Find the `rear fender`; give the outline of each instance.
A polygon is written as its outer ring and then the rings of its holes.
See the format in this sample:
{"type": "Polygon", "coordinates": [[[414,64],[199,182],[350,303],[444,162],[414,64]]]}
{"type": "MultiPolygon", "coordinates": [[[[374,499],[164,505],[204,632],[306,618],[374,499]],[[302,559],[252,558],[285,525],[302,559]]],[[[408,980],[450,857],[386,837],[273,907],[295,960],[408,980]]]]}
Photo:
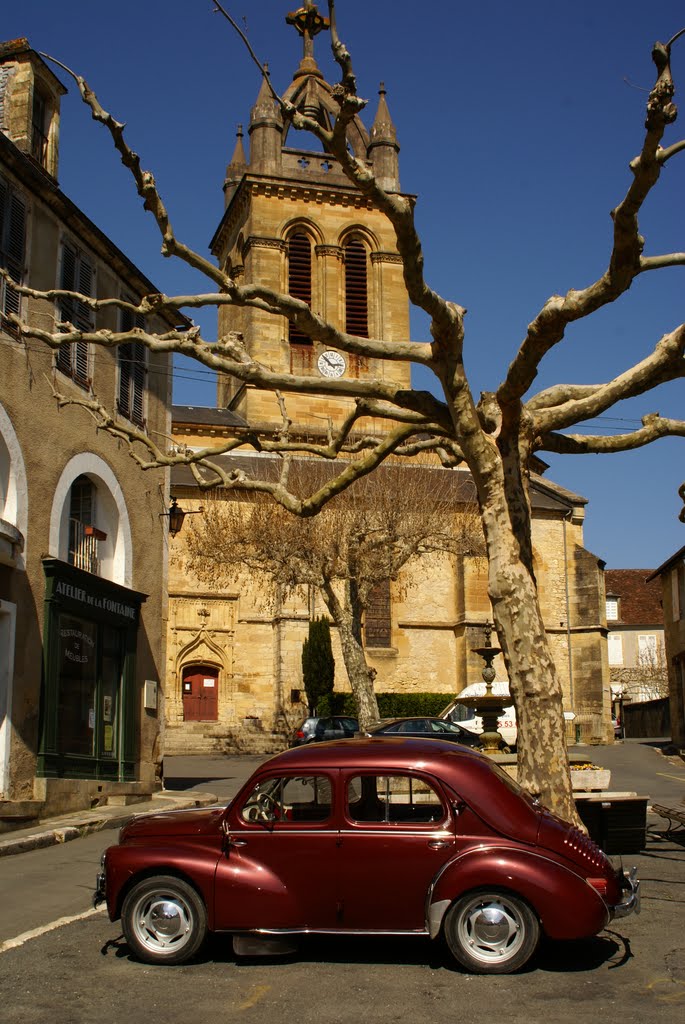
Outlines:
{"type": "Polygon", "coordinates": [[[610,912],[602,897],[582,877],[540,852],[481,847],[458,856],[446,866],[434,883],[429,898],[428,917],[431,936],[437,934],[446,911],[454,900],[473,889],[483,889],[508,891],[524,898],[536,913],[546,936],[555,939],[574,939],[588,937],[602,930],[610,921],[610,912]]]}

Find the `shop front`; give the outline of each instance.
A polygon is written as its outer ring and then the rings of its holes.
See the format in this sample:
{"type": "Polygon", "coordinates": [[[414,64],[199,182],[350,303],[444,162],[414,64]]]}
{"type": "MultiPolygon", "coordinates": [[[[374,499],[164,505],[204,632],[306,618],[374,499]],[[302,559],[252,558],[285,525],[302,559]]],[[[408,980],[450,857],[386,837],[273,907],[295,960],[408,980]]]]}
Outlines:
{"type": "Polygon", "coordinates": [[[138,692],[136,681],[136,655],[141,606],[147,596],[55,559],[43,559],[46,582],[42,701],[38,775],[47,778],[64,778],[127,782],[135,780],[138,692]]]}

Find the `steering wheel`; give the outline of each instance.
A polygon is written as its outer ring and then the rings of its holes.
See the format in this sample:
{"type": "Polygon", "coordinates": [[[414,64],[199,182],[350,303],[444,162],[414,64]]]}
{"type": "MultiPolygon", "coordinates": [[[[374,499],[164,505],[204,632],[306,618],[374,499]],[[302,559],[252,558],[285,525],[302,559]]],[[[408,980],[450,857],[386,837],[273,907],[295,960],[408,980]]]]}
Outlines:
{"type": "Polygon", "coordinates": [[[256,812],[254,820],[271,822],[280,818],[280,808],[275,798],[266,793],[261,793],[258,797],[254,809],[256,812]]]}

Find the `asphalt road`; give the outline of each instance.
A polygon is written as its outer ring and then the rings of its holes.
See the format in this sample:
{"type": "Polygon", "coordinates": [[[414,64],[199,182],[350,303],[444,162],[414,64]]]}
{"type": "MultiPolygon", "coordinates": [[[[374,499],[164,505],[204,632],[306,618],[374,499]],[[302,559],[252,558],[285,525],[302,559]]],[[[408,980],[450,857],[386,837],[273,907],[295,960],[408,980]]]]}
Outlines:
{"type": "MultiPolygon", "coordinates": [[[[643,883],[643,914],[617,922],[595,939],[579,943],[546,944],[523,974],[504,978],[483,978],[465,975],[452,964],[441,946],[422,939],[310,939],[302,943],[295,957],[270,961],[235,961],[228,938],[213,937],[198,962],[177,968],[153,968],[130,960],[118,924],[111,924],[102,910],[91,916],[89,899],[102,848],[116,839],[116,832],[99,833],[67,844],[0,859],[0,1019],[6,1024],[52,1021],[56,1024],[144,1018],[166,1024],[238,1016],[249,1022],[271,1018],[275,1024],[296,1018],[304,1024],[356,1021],[362,1014],[365,1022],[482,1020],[484,1014],[496,1014],[516,1024],[543,1016],[546,1022],[574,1022],[590,1013],[625,1022],[661,1023],[666,1013],[678,1018],[685,1007],[685,835],[679,843],[662,838],[663,820],[653,818],[646,850],[628,860],[637,864],[643,883]],[[87,914],[65,925],[61,919],[87,914]]],[[[584,757],[612,770],[611,789],[631,790],[659,801],[678,802],[685,794],[685,763],[649,744],[630,741],[613,747],[577,748],[584,757]]],[[[207,788],[227,801],[264,757],[168,758],[165,767],[168,788],[207,788]]]]}
{"type": "Polygon", "coordinates": [[[0,991],[4,994],[1,1013],[4,1024],[90,1024],[94,1021],[140,1021],[163,1024],[233,1020],[259,1024],[348,1024],[386,1024],[409,1021],[413,1024],[475,1024],[494,1017],[515,1024],[543,1020],[548,1024],[573,1024],[590,1018],[625,1024],[658,1024],[681,1017],[685,1006],[685,938],[682,927],[685,905],[685,846],[653,838],[637,860],[645,889],[642,914],[616,922],[598,937],[580,943],[546,943],[523,973],[502,977],[467,976],[452,964],[442,946],[426,939],[314,938],[302,942],[297,954],[286,959],[235,961],[228,938],[214,937],[194,964],[170,968],[146,966],[130,958],[117,923],[111,925],[104,914],[69,924],[0,955],[0,991]]]}

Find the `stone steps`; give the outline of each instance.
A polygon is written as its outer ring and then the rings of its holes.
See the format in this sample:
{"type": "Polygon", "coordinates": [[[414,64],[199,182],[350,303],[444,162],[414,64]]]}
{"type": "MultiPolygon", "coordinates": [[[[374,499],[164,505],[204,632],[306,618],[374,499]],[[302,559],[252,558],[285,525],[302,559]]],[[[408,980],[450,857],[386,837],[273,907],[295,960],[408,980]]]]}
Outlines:
{"type": "Polygon", "coordinates": [[[167,726],[164,735],[164,756],[231,754],[247,753],[252,754],[273,753],[283,750],[288,745],[285,737],[251,728],[231,728],[221,724],[193,722],[175,726],[167,726]]]}

